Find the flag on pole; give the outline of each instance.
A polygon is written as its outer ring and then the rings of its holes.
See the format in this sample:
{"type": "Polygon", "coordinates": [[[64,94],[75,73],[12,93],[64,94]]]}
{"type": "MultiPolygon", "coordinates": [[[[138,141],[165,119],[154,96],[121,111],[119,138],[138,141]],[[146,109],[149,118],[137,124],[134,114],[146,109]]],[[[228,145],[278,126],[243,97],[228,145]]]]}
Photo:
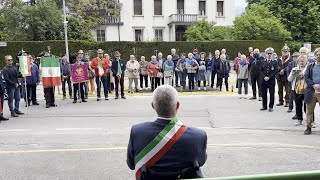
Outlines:
{"type": "Polygon", "coordinates": [[[19,70],[21,73],[23,77],[30,76],[31,76],[31,61],[30,56],[20,56],[19,59],[19,70]]]}
{"type": "Polygon", "coordinates": [[[99,76],[102,76],[104,74],[104,70],[102,64],[102,62],[100,58],[98,58],[98,68],[99,76]]]}
{"type": "Polygon", "coordinates": [[[41,69],[43,85],[44,87],[48,87],[59,86],[61,83],[61,74],[60,67],[59,58],[44,57],[42,58],[41,59],[41,69]]]}

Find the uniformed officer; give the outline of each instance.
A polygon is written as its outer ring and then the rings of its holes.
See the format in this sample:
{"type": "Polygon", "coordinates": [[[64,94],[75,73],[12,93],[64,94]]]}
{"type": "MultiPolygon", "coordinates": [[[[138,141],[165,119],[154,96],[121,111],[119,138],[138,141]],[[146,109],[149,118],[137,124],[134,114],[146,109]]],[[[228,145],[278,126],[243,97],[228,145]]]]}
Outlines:
{"type": "Polygon", "coordinates": [[[274,49],[270,47],[265,50],[266,56],[267,54],[265,61],[264,60],[260,68],[260,77],[262,78],[261,82],[262,94],[262,98],[263,102],[262,103],[263,107],[260,110],[262,111],[267,110],[267,94],[269,88],[270,97],[269,110],[269,112],[271,112],[273,111],[274,102],[275,86],[276,82],[275,78],[277,74],[278,70],[278,67],[277,60],[272,58],[273,52],[274,54],[274,49]]]}

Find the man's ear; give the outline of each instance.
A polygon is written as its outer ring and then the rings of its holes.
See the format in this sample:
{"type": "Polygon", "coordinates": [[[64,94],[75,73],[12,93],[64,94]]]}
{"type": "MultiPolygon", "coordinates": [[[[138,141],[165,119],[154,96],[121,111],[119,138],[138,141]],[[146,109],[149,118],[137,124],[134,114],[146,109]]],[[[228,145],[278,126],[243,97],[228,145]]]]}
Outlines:
{"type": "Polygon", "coordinates": [[[178,110],[179,109],[180,105],[179,101],[178,103],[177,101],[176,110],[178,110]]]}
{"type": "Polygon", "coordinates": [[[152,101],[151,105],[154,110],[154,105],[152,101]]]}

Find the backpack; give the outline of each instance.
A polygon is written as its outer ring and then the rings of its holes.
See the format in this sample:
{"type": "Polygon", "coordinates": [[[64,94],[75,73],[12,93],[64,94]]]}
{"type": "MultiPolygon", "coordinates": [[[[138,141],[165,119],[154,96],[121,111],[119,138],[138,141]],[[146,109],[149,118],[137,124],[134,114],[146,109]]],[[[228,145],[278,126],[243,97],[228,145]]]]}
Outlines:
{"type": "Polygon", "coordinates": [[[297,80],[295,84],[295,90],[297,94],[304,94],[304,93],[306,89],[307,85],[304,79],[305,78],[300,78],[302,79],[297,80]]]}

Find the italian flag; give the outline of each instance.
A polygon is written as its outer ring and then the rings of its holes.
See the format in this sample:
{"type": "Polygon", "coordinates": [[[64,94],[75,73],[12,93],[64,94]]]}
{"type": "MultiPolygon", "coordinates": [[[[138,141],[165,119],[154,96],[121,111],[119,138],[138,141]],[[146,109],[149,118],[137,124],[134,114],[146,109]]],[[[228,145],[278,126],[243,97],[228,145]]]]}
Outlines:
{"type": "Polygon", "coordinates": [[[174,118],[174,119],[170,121],[168,125],[155,137],[153,141],[146,146],[135,158],[135,164],[136,180],[137,178],[138,180],[141,175],[141,167],[145,164],[148,168],[154,165],[165,153],[169,151],[172,146],[174,145],[187,129],[187,126],[186,126],[180,121],[176,118],[174,118]]]}
{"type": "Polygon", "coordinates": [[[59,86],[61,83],[61,74],[60,67],[59,58],[44,57],[42,58],[41,59],[41,69],[43,85],[44,87],[48,87],[59,86]]]}
{"type": "Polygon", "coordinates": [[[99,76],[102,76],[104,74],[104,70],[102,64],[102,62],[100,58],[98,58],[98,68],[99,76]]]}
{"type": "Polygon", "coordinates": [[[23,77],[30,76],[31,76],[31,65],[30,65],[31,63],[30,56],[20,56],[19,59],[19,70],[21,73],[23,77]]]}

